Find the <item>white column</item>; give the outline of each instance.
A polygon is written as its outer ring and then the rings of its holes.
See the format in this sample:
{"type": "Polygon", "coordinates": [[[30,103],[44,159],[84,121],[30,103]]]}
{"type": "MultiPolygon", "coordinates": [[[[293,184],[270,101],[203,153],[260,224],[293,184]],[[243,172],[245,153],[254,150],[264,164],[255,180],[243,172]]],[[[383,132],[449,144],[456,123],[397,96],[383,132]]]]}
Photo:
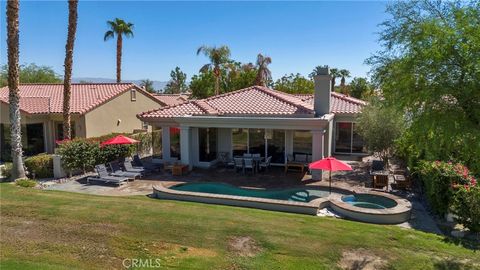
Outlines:
{"type": "Polygon", "coordinates": [[[170,160],[170,127],[166,126],[163,126],[161,127],[162,131],[162,159],[167,161],[170,160]]]}
{"type": "Polygon", "coordinates": [[[191,157],[190,152],[190,148],[191,134],[192,132],[190,127],[186,126],[181,126],[180,129],[180,142],[181,160],[182,164],[184,164],[189,165],[189,169],[192,169],[193,166],[191,157]]]}
{"type": "MultiPolygon", "coordinates": [[[[323,158],[324,140],[323,135],[324,137],[325,130],[312,130],[312,162],[319,160],[323,158]]],[[[321,180],[322,178],[322,171],[320,170],[313,170],[312,173],[312,179],[315,180],[321,180]]]]}

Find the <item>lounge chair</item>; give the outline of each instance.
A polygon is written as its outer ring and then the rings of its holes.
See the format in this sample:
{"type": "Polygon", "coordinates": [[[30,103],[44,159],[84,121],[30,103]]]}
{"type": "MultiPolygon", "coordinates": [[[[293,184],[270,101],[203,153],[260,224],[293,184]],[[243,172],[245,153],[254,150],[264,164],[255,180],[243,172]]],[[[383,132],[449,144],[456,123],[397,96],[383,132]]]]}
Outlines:
{"type": "Polygon", "coordinates": [[[138,155],[135,155],[134,154],[132,164],[133,162],[133,168],[142,168],[146,170],[147,171],[155,171],[159,172],[161,170],[162,166],[163,165],[158,163],[148,162],[142,161],[138,155]]]}
{"type": "Polygon", "coordinates": [[[123,164],[125,169],[125,171],[130,172],[138,173],[143,174],[146,172],[146,169],[140,167],[136,167],[134,168],[129,160],[125,160],[123,164]]]}
{"type": "Polygon", "coordinates": [[[142,174],[137,172],[133,172],[123,171],[118,163],[119,162],[109,162],[109,166],[111,170],[111,175],[118,176],[122,176],[135,179],[138,178],[139,178],[143,175],[142,174]]]}
{"type": "Polygon", "coordinates": [[[106,183],[113,183],[119,185],[119,186],[128,181],[129,179],[128,177],[124,177],[114,176],[109,175],[104,165],[98,165],[94,167],[96,171],[98,175],[99,176],[91,177],[87,177],[87,183],[90,183],[90,181],[94,181],[106,183]]]}

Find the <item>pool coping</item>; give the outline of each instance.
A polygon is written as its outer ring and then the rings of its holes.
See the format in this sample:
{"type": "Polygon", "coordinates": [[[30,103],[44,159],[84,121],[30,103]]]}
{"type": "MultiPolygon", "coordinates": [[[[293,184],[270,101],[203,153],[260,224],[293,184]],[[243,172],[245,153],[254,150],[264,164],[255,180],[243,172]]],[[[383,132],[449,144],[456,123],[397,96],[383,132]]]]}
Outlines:
{"type": "MultiPolygon", "coordinates": [[[[153,196],[160,199],[166,199],[187,201],[216,204],[245,207],[304,214],[317,215],[319,209],[330,207],[345,217],[355,220],[374,223],[385,224],[390,224],[401,223],[409,219],[412,206],[408,200],[392,194],[371,190],[364,188],[349,188],[332,185],[332,193],[323,198],[318,198],[308,202],[298,202],[282,200],[253,197],[231,195],[197,192],[173,190],[169,188],[176,185],[196,182],[180,182],[176,183],[153,185],[153,196]],[[359,194],[375,195],[394,200],[398,204],[392,208],[380,209],[374,209],[357,207],[342,201],[342,197],[346,195],[354,195],[359,194]]],[[[288,188],[306,188],[311,189],[324,190],[330,187],[325,183],[319,183],[319,185],[304,185],[292,186],[288,188]]],[[[265,189],[240,186],[240,188],[249,189],[261,189],[267,191],[271,191],[276,189],[265,189]]]]}
{"type": "MultiPolygon", "coordinates": [[[[324,198],[318,198],[306,203],[304,202],[299,202],[271,199],[252,197],[231,195],[207,193],[200,192],[182,191],[174,190],[166,187],[162,184],[153,186],[153,193],[155,197],[165,199],[185,200],[189,201],[209,203],[217,203],[236,206],[240,206],[288,212],[309,214],[316,215],[319,208],[323,208],[329,205],[329,196],[324,198]]],[[[177,183],[175,184],[169,184],[168,187],[180,184],[182,183],[177,183]]],[[[240,187],[244,189],[249,187],[240,187]]]]}

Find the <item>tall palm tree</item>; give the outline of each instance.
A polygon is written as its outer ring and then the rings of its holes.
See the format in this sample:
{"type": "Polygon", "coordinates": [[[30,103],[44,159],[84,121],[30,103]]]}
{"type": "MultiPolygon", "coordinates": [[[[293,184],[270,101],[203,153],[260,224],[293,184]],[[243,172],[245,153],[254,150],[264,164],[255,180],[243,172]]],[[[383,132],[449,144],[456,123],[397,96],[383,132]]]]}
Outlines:
{"type": "Polygon", "coordinates": [[[78,15],[77,12],[78,0],[69,0],[69,9],[68,30],[66,46],[66,51],[64,65],[65,68],[64,73],[64,90],[63,97],[64,95],[63,106],[63,139],[71,139],[71,127],[70,106],[71,84],[72,71],[73,59],[73,53],[75,37],[77,25],[77,19],[78,15]]]}
{"type": "Polygon", "coordinates": [[[334,68],[330,69],[330,74],[332,77],[332,86],[331,91],[334,92],[334,90],[336,82],[336,78],[340,77],[340,74],[338,69],[337,68],[334,68]]]}
{"type": "Polygon", "coordinates": [[[263,54],[258,54],[256,63],[258,68],[258,71],[255,83],[256,85],[265,86],[266,86],[268,81],[271,81],[272,77],[271,75],[271,71],[268,69],[268,65],[272,63],[271,57],[265,56],[261,55],[263,54]]]}
{"type": "Polygon", "coordinates": [[[339,69],[339,74],[341,77],[341,81],[340,85],[342,88],[345,87],[345,78],[346,78],[350,77],[350,73],[349,71],[345,69],[341,69],[340,71],[339,69]]]}
{"type": "Polygon", "coordinates": [[[220,92],[221,68],[224,67],[230,63],[230,49],[226,46],[216,47],[200,46],[197,51],[197,55],[202,53],[210,59],[210,63],[204,65],[200,70],[200,72],[207,72],[208,70],[212,70],[215,77],[215,95],[218,95],[220,92]]]}
{"type": "Polygon", "coordinates": [[[12,0],[7,2],[7,35],[8,57],[8,76],[9,98],[9,114],[11,129],[11,151],[13,167],[12,168],[12,179],[16,180],[17,179],[26,177],[22,157],[21,126],[21,117],[19,103],[20,99],[19,92],[19,0],[12,0]]]}
{"type": "Polygon", "coordinates": [[[117,37],[117,51],[116,62],[117,60],[116,66],[117,70],[116,71],[116,75],[117,83],[121,83],[121,59],[122,55],[123,37],[124,36],[128,38],[133,36],[133,24],[124,21],[124,20],[117,18],[113,21],[107,21],[107,23],[110,28],[104,35],[104,42],[111,38],[117,37]]]}

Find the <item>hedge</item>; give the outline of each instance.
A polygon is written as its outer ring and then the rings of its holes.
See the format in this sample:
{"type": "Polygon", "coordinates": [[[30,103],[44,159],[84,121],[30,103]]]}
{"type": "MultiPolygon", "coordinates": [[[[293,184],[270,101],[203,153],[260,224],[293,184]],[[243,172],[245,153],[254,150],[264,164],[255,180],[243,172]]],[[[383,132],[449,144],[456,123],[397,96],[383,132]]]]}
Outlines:
{"type": "Polygon", "coordinates": [[[33,178],[48,178],[53,177],[53,160],[52,155],[51,155],[45,153],[29,157],[25,159],[25,165],[27,169],[27,170],[33,178]]]}
{"type": "Polygon", "coordinates": [[[457,221],[473,231],[480,231],[480,189],[474,176],[467,167],[459,163],[436,161],[421,161],[416,169],[417,174],[421,180],[425,188],[427,199],[434,212],[441,215],[451,212],[456,216],[457,221]]]}

